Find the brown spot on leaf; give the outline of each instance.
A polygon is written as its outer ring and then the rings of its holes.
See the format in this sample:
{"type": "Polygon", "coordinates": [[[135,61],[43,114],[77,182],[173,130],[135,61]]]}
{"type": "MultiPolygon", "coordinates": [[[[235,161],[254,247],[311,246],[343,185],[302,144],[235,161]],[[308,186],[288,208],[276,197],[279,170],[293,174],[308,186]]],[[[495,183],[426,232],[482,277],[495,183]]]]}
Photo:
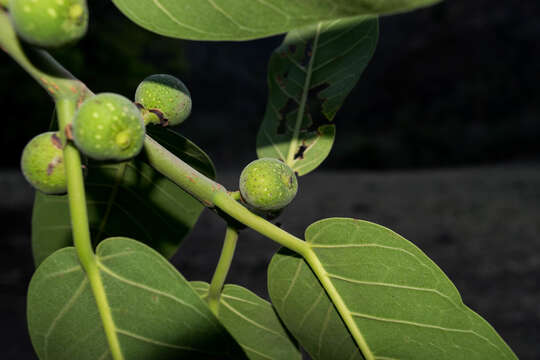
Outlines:
{"type": "Polygon", "coordinates": [[[51,137],[51,141],[53,145],[54,146],[58,149],[62,150],[63,148],[61,140],[55,132],[51,137]]]}
{"type": "Polygon", "coordinates": [[[327,124],[330,122],[322,112],[322,106],[326,99],[320,96],[320,93],[329,87],[331,85],[328,83],[323,83],[310,89],[308,95],[308,102],[306,105],[306,113],[310,121],[310,125],[306,130],[309,132],[316,132],[320,126],[327,124]]]}
{"type": "Polygon", "coordinates": [[[279,75],[279,74],[275,76],[275,79],[278,84],[280,87],[284,87],[285,85],[283,78],[279,75]]]}
{"type": "MultiPolygon", "coordinates": [[[[297,152],[295,153],[294,157],[295,161],[297,159],[303,159],[304,157],[304,153],[308,147],[305,142],[304,140],[299,148],[297,152]]],[[[292,182],[292,177],[291,180],[292,182]]]]}
{"type": "Polygon", "coordinates": [[[295,101],[293,99],[289,98],[285,105],[280,109],[279,108],[280,117],[278,126],[277,130],[277,134],[284,134],[286,131],[286,126],[287,116],[291,111],[296,110],[297,106],[295,101]]]}
{"type": "Polygon", "coordinates": [[[304,51],[304,56],[301,62],[301,65],[305,67],[308,66],[309,63],[311,59],[313,52],[312,53],[313,45],[313,40],[312,40],[305,46],[304,51]]]}

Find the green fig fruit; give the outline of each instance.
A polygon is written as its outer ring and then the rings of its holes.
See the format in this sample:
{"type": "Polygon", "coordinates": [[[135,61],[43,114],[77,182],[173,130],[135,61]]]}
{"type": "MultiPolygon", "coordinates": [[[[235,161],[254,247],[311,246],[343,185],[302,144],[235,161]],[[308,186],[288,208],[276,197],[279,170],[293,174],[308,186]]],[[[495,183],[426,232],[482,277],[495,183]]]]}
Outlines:
{"type": "Polygon", "coordinates": [[[298,189],[298,184],[296,176],[291,168],[280,160],[272,158],[262,158],[252,162],[245,167],[241,174],[239,184],[240,192],[243,199],[249,206],[257,210],[270,211],[277,211],[287,206],[294,198],[298,189]]]}
{"type": "Polygon", "coordinates": [[[88,25],[88,9],[86,0],[10,0],[9,5],[9,10],[15,28],[20,37],[29,43],[40,47],[53,48],[76,42],[85,35],[88,25]]]}
{"type": "Polygon", "coordinates": [[[183,122],[191,114],[192,103],[190,94],[186,86],[180,80],[173,76],[164,74],[156,74],[148,77],[141,82],[137,88],[135,96],[135,102],[141,106],[145,122],[149,123],[174,126],[183,122]]]}
{"type": "Polygon", "coordinates": [[[21,166],[22,172],[27,181],[35,188],[40,191],[47,194],[62,194],[67,192],[67,186],[63,154],[63,146],[57,132],[47,132],[36,136],[26,145],[23,151],[21,161],[21,166]]]}
{"type": "Polygon", "coordinates": [[[102,93],[87,99],[82,103],[75,115],[73,122],[73,136],[76,146],[89,157],[98,160],[108,160],[123,161],[135,157],[141,150],[144,142],[145,128],[142,116],[136,105],[123,96],[111,93],[102,93]]]}

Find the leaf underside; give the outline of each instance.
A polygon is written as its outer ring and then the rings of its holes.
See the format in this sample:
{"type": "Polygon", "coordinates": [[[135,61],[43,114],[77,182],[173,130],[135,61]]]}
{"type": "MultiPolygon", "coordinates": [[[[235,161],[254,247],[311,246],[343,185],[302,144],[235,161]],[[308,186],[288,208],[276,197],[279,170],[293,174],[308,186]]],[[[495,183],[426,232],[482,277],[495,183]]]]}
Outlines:
{"type": "MultiPolygon", "coordinates": [[[[126,238],[110,238],[98,245],[96,257],[124,359],[128,360],[169,359],[214,359],[226,357],[233,359],[244,358],[243,352],[188,283],[164,257],[142,243],[126,238]]],[[[112,360],[93,294],[87,277],[81,268],[74,248],[68,247],[57,251],[43,262],[34,275],[29,286],[27,311],[29,332],[35,350],[41,360],[77,359],[82,360],[112,360]]]]}
{"type": "Polygon", "coordinates": [[[156,0],[149,1],[131,0],[113,0],[114,4],[129,18],[141,27],[159,34],[177,38],[197,40],[247,40],[270,36],[290,31],[297,28],[323,21],[329,21],[362,15],[374,16],[402,12],[434,4],[440,0],[333,0],[329,1],[311,0],[294,1],[284,0],[156,0]]]}
{"type": "Polygon", "coordinates": [[[321,164],[330,152],[334,142],[336,129],[332,122],[337,112],[357,82],[374,53],[378,37],[378,20],[373,18],[358,17],[321,23],[292,31],[286,36],[281,46],[274,51],[269,63],[268,76],[269,95],[265,115],[257,137],[257,151],[259,158],[268,157],[278,158],[285,162],[301,176],[311,172],[321,164]]]}
{"type": "MultiPolygon", "coordinates": [[[[94,245],[105,238],[113,236],[126,236],[139,239],[168,257],[173,255],[181,242],[195,224],[204,207],[186,192],[157,172],[145,160],[143,153],[131,161],[120,163],[88,162],[85,183],[89,221],[94,245]]],[[[60,248],[72,246],[71,226],[67,196],[47,195],[36,192],[32,223],[32,244],[35,263],[39,265],[45,258],[60,248]]],[[[207,176],[214,178],[215,172],[212,163],[206,154],[187,139],[167,129],[149,126],[148,131],[155,139],[177,156],[207,176]]]]}
{"type": "MultiPolygon", "coordinates": [[[[227,284],[224,288],[221,296],[218,317],[221,322],[243,349],[250,360],[263,360],[268,359],[281,360],[301,360],[301,355],[298,349],[291,339],[280,321],[271,304],[247,289],[240,286],[227,284]]],[[[208,282],[191,282],[192,286],[203,299],[207,296],[209,288],[208,282]]]]}
{"type": "MultiPolygon", "coordinates": [[[[306,231],[306,240],[311,246],[340,297],[367,345],[362,351],[365,359],[461,359],[465,360],[484,359],[518,359],[505,342],[487,322],[463,303],[458,291],[442,271],[420,250],[410,242],[388,229],[369,222],[350,219],[335,218],[323,220],[311,225],[306,231]]],[[[273,303],[287,327],[314,359],[361,359],[360,351],[353,349],[352,337],[317,279],[304,260],[293,254],[283,250],[274,255],[268,273],[269,293],[273,303]]]]}

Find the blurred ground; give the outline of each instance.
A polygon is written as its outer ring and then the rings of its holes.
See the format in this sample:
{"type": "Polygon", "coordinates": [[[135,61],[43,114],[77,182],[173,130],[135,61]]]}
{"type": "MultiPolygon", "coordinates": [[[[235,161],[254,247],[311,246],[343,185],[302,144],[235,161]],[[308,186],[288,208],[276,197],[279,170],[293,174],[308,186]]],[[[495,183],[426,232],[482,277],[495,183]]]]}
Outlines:
{"type": "MultiPolygon", "coordinates": [[[[366,219],[389,227],[418,245],[443,269],[461,292],[465,303],[485,317],[499,332],[522,360],[536,360],[540,354],[540,288],[537,283],[540,273],[540,164],[507,164],[498,166],[436,170],[373,172],[327,172],[315,173],[301,179],[299,196],[279,220],[284,228],[299,236],[310,223],[323,218],[339,216],[366,219]]],[[[33,270],[30,246],[30,230],[32,191],[17,172],[2,172],[0,176],[0,210],[3,221],[0,257],[0,344],[3,359],[35,359],[27,334],[25,319],[25,291],[33,270]]],[[[218,256],[224,223],[212,213],[207,211],[173,260],[188,279],[209,281],[218,256]]],[[[241,233],[238,251],[228,281],[246,286],[262,296],[266,296],[266,266],[277,246],[251,230],[241,233]]],[[[218,179],[229,188],[234,189],[238,173],[224,173],[218,179]]]]}

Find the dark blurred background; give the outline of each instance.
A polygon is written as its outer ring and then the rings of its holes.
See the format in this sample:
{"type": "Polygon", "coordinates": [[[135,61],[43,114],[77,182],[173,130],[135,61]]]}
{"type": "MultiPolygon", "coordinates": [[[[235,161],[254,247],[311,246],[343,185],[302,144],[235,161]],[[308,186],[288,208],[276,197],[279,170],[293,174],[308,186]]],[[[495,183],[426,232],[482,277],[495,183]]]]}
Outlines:
{"type": "MultiPolygon", "coordinates": [[[[300,180],[301,195],[280,221],[299,236],[310,222],[329,216],[359,217],[386,225],[413,241],[441,266],[462,292],[465,302],[491,322],[522,360],[539,358],[540,289],[535,283],[540,274],[540,45],[540,4],[532,1],[498,2],[479,0],[444,3],[408,14],[381,18],[379,47],[359,83],[336,118],[337,132],[336,146],[319,171],[300,180]]],[[[194,102],[193,116],[177,129],[208,152],[216,164],[221,181],[233,189],[240,169],[255,157],[255,136],[266,106],[266,66],[271,51],[280,44],[282,36],[244,43],[202,43],[163,38],[139,28],[120,14],[109,1],[90,2],[91,20],[89,35],[74,48],[54,52],[54,56],[95,92],[112,91],[132,98],[137,84],[149,74],[168,73],[178,76],[189,86],[194,102]]],[[[30,244],[32,191],[17,171],[21,152],[28,139],[48,128],[53,106],[47,95],[7,56],[0,52],[0,105],[3,110],[0,167],[0,209],[3,221],[0,246],[0,345],[3,359],[35,359],[25,328],[25,291],[33,271],[30,244]]],[[[210,213],[204,214],[198,227],[187,240],[173,261],[189,279],[208,280],[217,257],[223,224],[210,213]]],[[[276,247],[249,230],[244,234],[230,278],[265,297],[265,267],[276,247]]]]}

